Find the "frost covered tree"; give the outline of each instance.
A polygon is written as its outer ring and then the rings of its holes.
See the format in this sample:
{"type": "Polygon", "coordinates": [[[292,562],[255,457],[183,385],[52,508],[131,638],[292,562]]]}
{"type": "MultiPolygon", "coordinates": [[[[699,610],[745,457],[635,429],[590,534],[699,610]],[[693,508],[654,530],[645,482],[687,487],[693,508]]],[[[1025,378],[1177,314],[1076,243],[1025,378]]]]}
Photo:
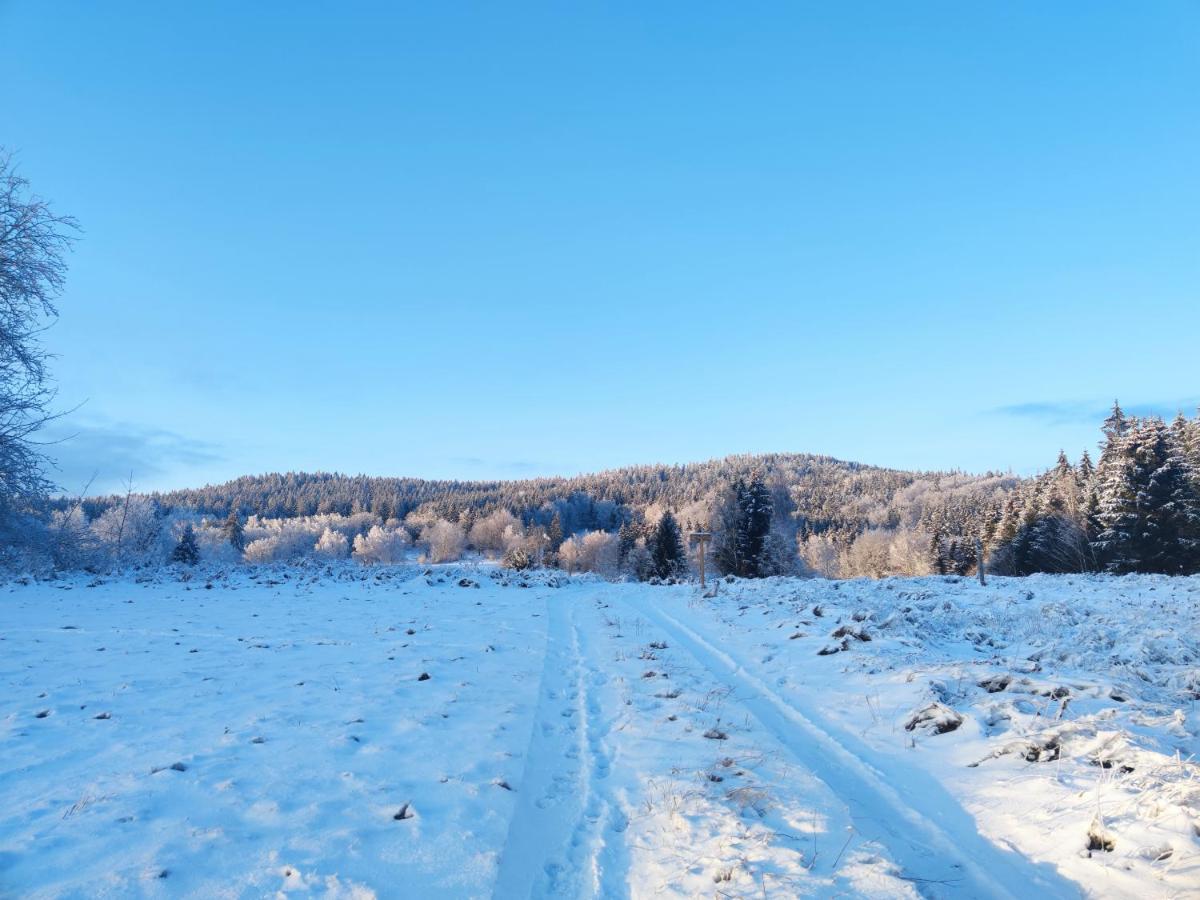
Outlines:
{"type": "Polygon", "coordinates": [[[439,563],[460,560],[466,541],[466,535],[458,524],[439,519],[422,530],[421,539],[427,550],[426,561],[433,563],[439,563]]]}
{"type": "Polygon", "coordinates": [[[534,561],[530,554],[524,547],[518,546],[511,546],[504,554],[501,559],[501,563],[502,567],[516,571],[524,571],[533,567],[534,561]]]}
{"type": "Polygon", "coordinates": [[[580,535],[574,535],[564,540],[560,546],[558,555],[559,565],[570,573],[581,572],[594,572],[606,576],[610,576],[616,573],[620,564],[619,543],[618,534],[602,531],[590,531],[580,535]]]}
{"type": "Polygon", "coordinates": [[[90,530],[101,553],[117,566],[146,564],[152,562],[160,563],[164,556],[172,547],[160,510],[153,500],[143,496],[127,494],[121,505],[110,508],[91,523],[90,530]]]}
{"type": "Polygon", "coordinates": [[[618,533],[618,545],[619,561],[623,564],[626,558],[634,547],[640,535],[639,527],[629,520],[621,523],[618,533]]]}
{"type": "Polygon", "coordinates": [[[891,544],[892,534],[888,529],[876,528],[867,531],[857,537],[845,552],[842,560],[841,573],[843,577],[852,577],[881,578],[892,574],[891,544]]]}
{"type": "Polygon", "coordinates": [[[231,509],[222,527],[222,533],[227,541],[238,553],[242,553],[245,549],[246,544],[244,530],[236,509],[231,509]]]}
{"type": "Polygon", "coordinates": [[[838,578],[842,575],[840,549],[832,534],[809,534],[798,540],[798,556],[808,571],[823,578],[838,578]]]}
{"type": "Polygon", "coordinates": [[[350,554],[350,542],[346,535],[329,527],[326,527],[314,546],[314,551],[318,556],[331,559],[344,559],[350,554]]]}
{"type": "Polygon", "coordinates": [[[1060,451],[1055,468],[1042,479],[1040,504],[1026,527],[1024,551],[1025,556],[1021,574],[1036,572],[1064,573],[1085,571],[1091,568],[1091,554],[1084,517],[1084,505],[1078,474],[1068,460],[1064,451],[1060,451]]]}
{"type": "Polygon", "coordinates": [[[1042,572],[1062,573],[1088,571],[1186,573],[1200,570],[1200,494],[1190,458],[1189,434],[1194,424],[1180,414],[1168,428],[1160,418],[1129,417],[1117,402],[1103,423],[1100,460],[1094,468],[1086,452],[1077,466],[1071,466],[1062,452],[1054,468],[1021,486],[1008,500],[994,539],[993,567],[998,572],[1020,575],[1042,572]]]}
{"type": "Polygon", "coordinates": [[[1106,570],[1114,573],[1141,572],[1181,573],[1197,570],[1197,527],[1200,522],[1200,509],[1184,453],[1160,418],[1148,418],[1128,425],[1107,442],[1099,473],[1098,533],[1093,546],[1106,570]]]}
{"type": "Polygon", "coordinates": [[[570,574],[583,570],[581,565],[582,547],[582,542],[579,536],[574,535],[565,539],[560,546],[558,554],[558,566],[570,574]]]}
{"type": "Polygon", "coordinates": [[[755,470],[748,482],[740,480],[734,482],[717,503],[717,530],[713,557],[721,571],[741,577],[754,578],[772,574],[767,547],[774,514],[774,499],[760,471],[755,470]]]}
{"type": "Polygon", "coordinates": [[[1121,440],[1129,430],[1130,421],[1120,406],[1119,401],[1115,401],[1108,417],[1103,422],[1101,428],[1104,439],[1101,444],[1101,451],[1100,464],[1103,466],[1119,448],[1121,440]]]}
{"type": "Polygon", "coordinates": [[[399,563],[404,560],[409,542],[407,533],[402,529],[395,529],[374,524],[365,534],[358,534],[353,541],[353,558],[363,564],[382,564],[386,565],[399,563]]]}
{"type": "Polygon", "coordinates": [[[196,565],[200,560],[199,549],[192,524],[188,523],[184,528],[182,535],[171,553],[171,561],[192,566],[196,565]]]}
{"type": "Polygon", "coordinates": [[[513,531],[519,531],[521,527],[520,520],[506,509],[498,509],[487,516],[475,522],[469,531],[468,543],[475,549],[493,558],[499,558],[507,549],[506,538],[510,539],[513,531]]]}
{"type": "Polygon", "coordinates": [[[756,471],[747,486],[742,501],[743,528],[738,538],[743,546],[742,557],[746,562],[746,576],[751,577],[761,577],[768,573],[767,556],[767,542],[771,529],[774,510],[773,498],[765,483],[761,472],[756,471]]]}
{"type": "Polygon", "coordinates": [[[673,515],[669,511],[663,513],[659,520],[649,543],[654,573],[660,579],[678,578],[686,573],[687,564],[686,555],[679,527],[673,515]]]}
{"type": "Polygon", "coordinates": [[[947,575],[948,565],[942,532],[938,529],[934,531],[929,541],[929,560],[933,573],[939,575],[947,575]]]}
{"type": "Polygon", "coordinates": [[[546,530],[547,544],[547,551],[550,553],[557,553],[564,539],[561,515],[556,511],[553,516],[549,525],[546,530]]]}
{"type": "Polygon", "coordinates": [[[55,303],[65,284],[67,254],[78,226],[72,218],[55,214],[46,201],[31,193],[28,181],[18,174],[11,154],[0,148],[0,552],[24,540],[32,517],[51,486],[45,474],[47,462],[33,436],[52,416],[50,409],[53,396],[48,367],[49,356],[38,336],[57,315],[55,303]]]}

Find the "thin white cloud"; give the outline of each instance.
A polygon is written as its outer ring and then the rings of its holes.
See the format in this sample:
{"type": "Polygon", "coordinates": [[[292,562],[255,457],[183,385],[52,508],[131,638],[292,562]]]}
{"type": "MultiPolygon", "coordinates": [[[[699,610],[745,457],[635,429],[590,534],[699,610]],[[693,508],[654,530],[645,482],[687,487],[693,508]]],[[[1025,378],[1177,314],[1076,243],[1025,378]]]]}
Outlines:
{"type": "Polygon", "coordinates": [[[50,476],[67,492],[77,492],[91,481],[90,493],[106,493],[123,487],[131,475],[135,487],[163,474],[183,468],[201,466],[224,459],[216,445],[167,430],[123,422],[89,419],[55,422],[38,437],[47,444],[44,449],[56,465],[50,476]]]}

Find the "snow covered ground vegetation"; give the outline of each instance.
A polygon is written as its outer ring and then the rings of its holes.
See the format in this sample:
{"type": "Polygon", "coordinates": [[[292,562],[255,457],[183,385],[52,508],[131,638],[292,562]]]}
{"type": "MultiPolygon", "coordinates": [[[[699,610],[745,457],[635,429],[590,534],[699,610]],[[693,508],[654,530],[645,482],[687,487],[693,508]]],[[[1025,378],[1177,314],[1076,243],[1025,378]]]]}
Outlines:
{"type": "MultiPolygon", "coordinates": [[[[223,896],[426,897],[1195,897],[1200,889],[1200,577],[1065,575],[991,579],[986,587],[955,577],[834,582],[799,578],[725,579],[703,594],[695,585],[656,586],[489,565],[371,566],[333,560],[347,549],[327,522],[311,538],[329,551],[327,563],[181,566],[116,577],[81,575],[9,580],[0,587],[0,895],[27,897],[223,896]]],[[[580,540],[578,553],[613,553],[580,540]]],[[[247,529],[247,544],[274,537],[247,529]]]]}

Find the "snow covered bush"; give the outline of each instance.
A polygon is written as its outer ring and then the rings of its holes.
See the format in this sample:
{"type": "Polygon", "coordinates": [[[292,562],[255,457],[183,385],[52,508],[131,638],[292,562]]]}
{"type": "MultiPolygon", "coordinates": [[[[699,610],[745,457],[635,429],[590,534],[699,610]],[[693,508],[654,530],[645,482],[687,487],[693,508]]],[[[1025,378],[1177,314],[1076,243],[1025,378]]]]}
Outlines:
{"type": "Polygon", "coordinates": [[[930,535],[912,528],[902,527],[897,529],[883,528],[872,528],[859,535],[840,553],[836,576],[829,573],[833,545],[824,543],[825,539],[810,537],[803,552],[805,560],[812,568],[827,577],[856,578],[880,578],[894,576],[924,576],[932,573],[932,549],[930,535]]]}
{"type": "Polygon", "coordinates": [[[355,537],[353,544],[353,558],[363,564],[395,564],[403,561],[409,543],[407,532],[402,528],[392,528],[375,525],[365,534],[360,534],[355,537]]]}
{"type": "Polygon", "coordinates": [[[932,574],[931,557],[931,536],[926,532],[902,527],[892,534],[889,549],[890,574],[910,576],[920,576],[932,574]]]}
{"type": "Polygon", "coordinates": [[[246,562],[257,564],[273,562],[279,559],[281,555],[278,550],[278,537],[266,537],[253,540],[247,544],[243,555],[246,562]]]}
{"type": "Polygon", "coordinates": [[[823,578],[835,579],[840,577],[841,572],[839,547],[833,538],[826,534],[812,534],[799,542],[799,553],[802,563],[813,573],[823,578]]]}
{"type": "Polygon", "coordinates": [[[465,532],[458,524],[439,519],[428,526],[421,532],[421,540],[426,549],[426,562],[438,563],[458,560],[462,555],[466,540],[465,532]]]}
{"type": "MultiPolygon", "coordinates": [[[[366,512],[347,516],[329,514],[279,519],[250,516],[242,527],[243,537],[246,542],[245,560],[254,563],[295,561],[304,558],[344,558],[349,555],[352,537],[362,535],[379,520],[366,512]]],[[[215,526],[228,544],[230,537],[228,525],[215,526]]]]}
{"type": "Polygon", "coordinates": [[[504,553],[501,563],[504,568],[512,569],[518,571],[523,571],[532,567],[534,562],[526,550],[520,547],[514,547],[504,553]]]}
{"type": "Polygon", "coordinates": [[[619,561],[619,542],[616,533],[601,531],[593,531],[585,534],[582,539],[582,549],[580,564],[584,570],[608,576],[615,575],[619,561]]]}
{"type": "Polygon", "coordinates": [[[247,562],[256,563],[269,563],[294,561],[309,555],[313,547],[313,536],[310,531],[297,527],[278,530],[269,536],[256,539],[247,544],[244,555],[247,562]]]}
{"type": "Polygon", "coordinates": [[[599,531],[593,531],[580,535],[575,535],[564,541],[559,550],[559,565],[569,572],[593,572],[607,576],[616,575],[619,562],[619,540],[617,535],[611,532],[599,531]]]}
{"type": "Polygon", "coordinates": [[[345,559],[350,553],[350,544],[348,538],[342,533],[326,527],[314,546],[314,552],[320,557],[336,559],[345,559]]]}
{"type": "Polygon", "coordinates": [[[91,531],[102,554],[114,565],[139,565],[164,561],[175,543],[156,504],[147,497],[129,496],[124,502],[108,509],[91,524],[91,531]]]}
{"type": "Polygon", "coordinates": [[[511,533],[520,531],[520,522],[512,513],[505,509],[499,509],[474,524],[469,531],[469,544],[475,549],[492,557],[497,557],[503,554],[510,545],[508,541],[511,533]]]}
{"type": "Polygon", "coordinates": [[[226,533],[220,524],[215,524],[210,521],[204,521],[194,530],[201,561],[207,564],[232,564],[241,561],[243,553],[232,545],[226,533]]]}

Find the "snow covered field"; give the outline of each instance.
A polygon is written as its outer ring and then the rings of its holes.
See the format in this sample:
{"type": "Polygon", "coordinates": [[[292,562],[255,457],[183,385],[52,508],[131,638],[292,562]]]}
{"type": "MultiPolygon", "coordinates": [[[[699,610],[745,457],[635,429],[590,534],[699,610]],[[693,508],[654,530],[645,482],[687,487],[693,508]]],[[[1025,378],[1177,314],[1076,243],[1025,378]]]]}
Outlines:
{"type": "Polygon", "coordinates": [[[712,599],[692,587],[651,587],[543,572],[522,576],[483,566],[421,568],[245,569],[228,574],[12,583],[0,589],[0,895],[7,897],[190,896],[488,897],[573,896],[1200,897],[1200,578],[1048,576],[977,583],[950,578],[841,582],[789,579],[724,583],[712,599]]]}

